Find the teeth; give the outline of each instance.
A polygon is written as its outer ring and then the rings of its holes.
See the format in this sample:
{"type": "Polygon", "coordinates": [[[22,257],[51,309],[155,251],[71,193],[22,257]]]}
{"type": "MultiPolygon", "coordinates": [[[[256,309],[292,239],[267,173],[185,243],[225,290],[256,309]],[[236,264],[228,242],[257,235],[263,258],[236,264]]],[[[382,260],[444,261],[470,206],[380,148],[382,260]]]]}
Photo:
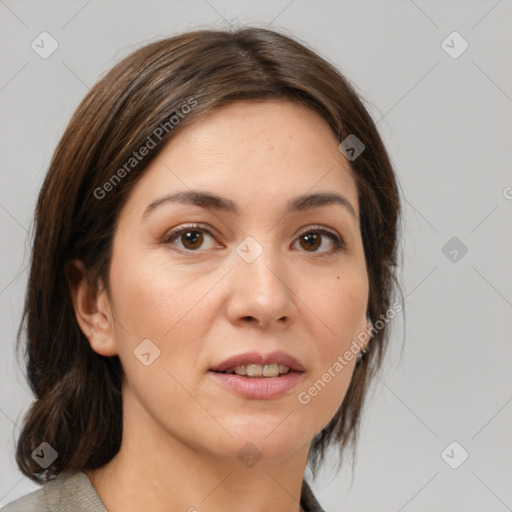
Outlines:
{"type": "Polygon", "coordinates": [[[285,374],[289,372],[290,368],[284,365],[278,364],[269,364],[265,365],[253,364],[246,365],[242,365],[232,368],[228,369],[225,373],[233,374],[234,373],[238,375],[252,377],[276,377],[281,374],[285,374]]]}
{"type": "Polygon", "coordinates": [[[265,365],[263,368],[263,376],[268,377],[277,377],[279,374],[279,365],[275,364],[271,364],[269,365],[265,365]]]}
{"type": "MultiPolygon", "coordinates": [[[[249,364],[246,369],[247,375],[250,377],[261,377],[263,374],[263,367],[260,365],[253,364],[249,364]]],[[[235,374],[236,372],[236,367],[235,369],[235,374]]]]}
{"type": "Polygon", "coordinates": [[[245,366],[243,364],[242,366],[238,366],[233,370],[232,371],[237,374],[242,376],[247,374],[247,370],[245,366]]]}

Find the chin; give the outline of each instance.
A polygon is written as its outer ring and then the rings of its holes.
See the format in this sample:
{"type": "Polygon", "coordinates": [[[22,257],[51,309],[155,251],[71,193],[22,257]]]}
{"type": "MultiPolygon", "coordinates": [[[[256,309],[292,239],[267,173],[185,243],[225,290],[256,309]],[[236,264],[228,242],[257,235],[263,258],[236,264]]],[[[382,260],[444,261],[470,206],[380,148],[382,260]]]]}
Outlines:
{"type": "Polygon", "coordinates": [[[246,454],[255,456],[270,461],[278,461],[283,459],[290,455],[305,444],[310,442],[313,436],[309,437],[306,435],[304,430],[299,428],[300,422],[290,424],[287,420],[280,425],[283,419],[287,415],[281,415],[269,422],[267,416],[259,422],[255,420],[252,424],[248,424],[246,419],[244,426],[239,426],[238,430],[233,427],[226,429],[234,436],[228,440],[230,448],[229,451],[232,456],[242,457],[246,454]]]}

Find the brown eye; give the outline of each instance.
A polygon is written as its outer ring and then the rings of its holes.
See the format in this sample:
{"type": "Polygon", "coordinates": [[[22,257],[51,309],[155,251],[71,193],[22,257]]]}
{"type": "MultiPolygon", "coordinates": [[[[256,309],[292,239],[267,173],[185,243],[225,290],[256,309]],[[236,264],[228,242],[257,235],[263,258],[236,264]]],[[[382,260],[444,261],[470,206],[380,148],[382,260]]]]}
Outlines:
{"type": "Polygon", "coordinates": [[[204,244],[206,239],[209,237],[213,240],[210,247],[215,247],[214,238],[208,230],[202,227],[190,226],[185,226],[172,231],[166,235],[163,241],[164,244],[170,244],[180,251],[185,252],[200,252],[198,251],[204,244]]]}
{"type": "Polygon", "coordinates": [[[307,252],[312,253],[316,253],[320,256],[331,254],[339,251],[345,248],[345,244],[342,238],[336,234],[323,228],[321,228],[303,232],[299,237],[298,241],[303,249],[307,252]],[[330,240],[331,249],[318,251],[319,248],[324,245],[324,239],[330,240]]]}

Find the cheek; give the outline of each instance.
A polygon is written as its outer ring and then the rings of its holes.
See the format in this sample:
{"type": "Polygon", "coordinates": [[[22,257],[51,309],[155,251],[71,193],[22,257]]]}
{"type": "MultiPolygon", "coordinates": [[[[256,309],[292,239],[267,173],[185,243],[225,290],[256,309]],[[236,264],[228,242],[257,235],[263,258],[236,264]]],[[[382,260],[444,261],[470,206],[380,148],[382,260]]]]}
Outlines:
{"type": "MultiPolygon", "coordinates": [[[[169,264],[164,252],[154,257],[136,259],[134,254],[112,259],[111,276],[115,314],[131,336],[138,339],[153,338],[165,344],[186,322],[190,328],[190,315],[197,315],[197,311],[207,291],[213,288],[219,277],[212,275],[207,276],[196,272],[184,271],[178,267],[169,264]]],[[[192,329],[200,325],[196,322],[192,324],[192,329]]]]}
{"type": "Polygon", "coordinates": [[[197,322],[198,317],[204,319],[208,313],[208,297],[204,294],[218,281],[218,277],[192,276],[159,261],[141,263],[126,257],[112,260],[111,277],[114,312],[116,319],[115,335],[119,354],[126,376],[126,385],[125,405],[131,417],[143,421],[156,422],[165,430],[179,436],[194,435],[201,438],[193,426],[207,424],[212,433],[220,438],[224,433],[205,411],[191,397],[199,394],[197,387],[202,372],[196,367],[210,325],[209,321],[197,322]],[[178,410],[180,421],[176,421],[178,410]],[[142,355],[150,353],[146,358],[142,355]]]}
{"type": "Polygon", "coordinates": [[[301,294],[301,298],[310,310],[312,315],[317,318],[318,329],[315,338],[323,347],[318,353],[331,357],[333,350],[342,350],[346,345],[351,343],[353,337],[357,335],[362,322],[366,315],[368,301],[369,285],[365,267],[358,265],[352,265],[318,280],[314,284],[304,281],[302,286],[304,290],[301,294]]]}
{"type": "Polygon", "coordinates": [[[351,270],[341,271],[322,283],[310,289],[315,291],[302,300],[311,308],[313,314],[318,320],[310,323],[317,327],[311,331],[312,337],[315,341],[314,364],[308,380],[299,391],[297,399],[301,407],[308,411],[313,425],[320,425],[319,431],[326,425],[340,407],[351,381],[358,352],[357,336],[361,328],[362,319],[366,318],[368,295],[368,282],[365,267],[354,266],[351,270]]]}
{"type": "Polygon", "coordinates": [[[214,293],[210,293],[225,273],[225,268],[209,273],[190,267],[185,270],[176,265],[169,264],[169,256],[163,251],[148,257],[145,261],[139,260],[127,252],[112,260],[111,277],[116,340],[120,359],[134,386],[141,385],[150,398],[165,394],[168,401],[190,400],[178,382],[190,390],[194,389],[203,372],[198,364],[204,350],[205,341],[213,324],[215,312],[214,293]],[[148,351],[152,362],[146,368],[138,356],[148,351]],[[147,374],[152,374],[151,380],[146,380],[147,374]]]}

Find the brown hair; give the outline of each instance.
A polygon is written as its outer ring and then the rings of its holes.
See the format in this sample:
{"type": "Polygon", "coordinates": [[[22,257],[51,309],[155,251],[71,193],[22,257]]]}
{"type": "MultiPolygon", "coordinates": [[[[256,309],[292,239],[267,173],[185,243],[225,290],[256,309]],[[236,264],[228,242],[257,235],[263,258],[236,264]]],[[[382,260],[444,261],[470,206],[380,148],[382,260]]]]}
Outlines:
{"type": "MultiPolygon", "coordinates": [[[[165,143],[177,132],[210,111],[237,100],[278,99],[298,102],[322,116],[340,142],[353,133],[365,144],[365,150],[350,164],[359,192],[360,223],[370,286],[367,316],[374,324],[386,314],[398,284],[395,271],[400,201],[396,179],[386,150],[372,119],[354,89],[337,69],[292,37],[268,29],[248,27],[234,30],[197,30],[148,44],[119,62],[88,93],[75,112],[56,149],[38,198],[35,213],[31,265],[23,316],[18,333],[18,344],[24,327],[28,341],[25,355],[28,381],[36,398],[24,418],[16,450],[16,461],[22,473],[37,483],[44,483],[63,471],[92,469],[105,465],[119,450],[122,437],[122,368],[118,356],[104,357],[93,351],[77,323],[66,276],[66,264],[73,259],[82,260],[93,284],[101,281],[109,291],[109,267],[116,220],[129,192],[165,143]],[[43,441],[51,445],[59,456],[44,470],[30,455],[43,441]],[[143,145],[150,149],[142,159],[130,160],[143,145]]],[[[363,402],[374,370],[380,368],[388,334],[386,325],[374,334],[367,354],[357,366],[345,398],[332,420],[312,441],[309,461],[314,473],[328,445],[338,443],[342,457],[346,446],[356,444],[363,402]]]]}

